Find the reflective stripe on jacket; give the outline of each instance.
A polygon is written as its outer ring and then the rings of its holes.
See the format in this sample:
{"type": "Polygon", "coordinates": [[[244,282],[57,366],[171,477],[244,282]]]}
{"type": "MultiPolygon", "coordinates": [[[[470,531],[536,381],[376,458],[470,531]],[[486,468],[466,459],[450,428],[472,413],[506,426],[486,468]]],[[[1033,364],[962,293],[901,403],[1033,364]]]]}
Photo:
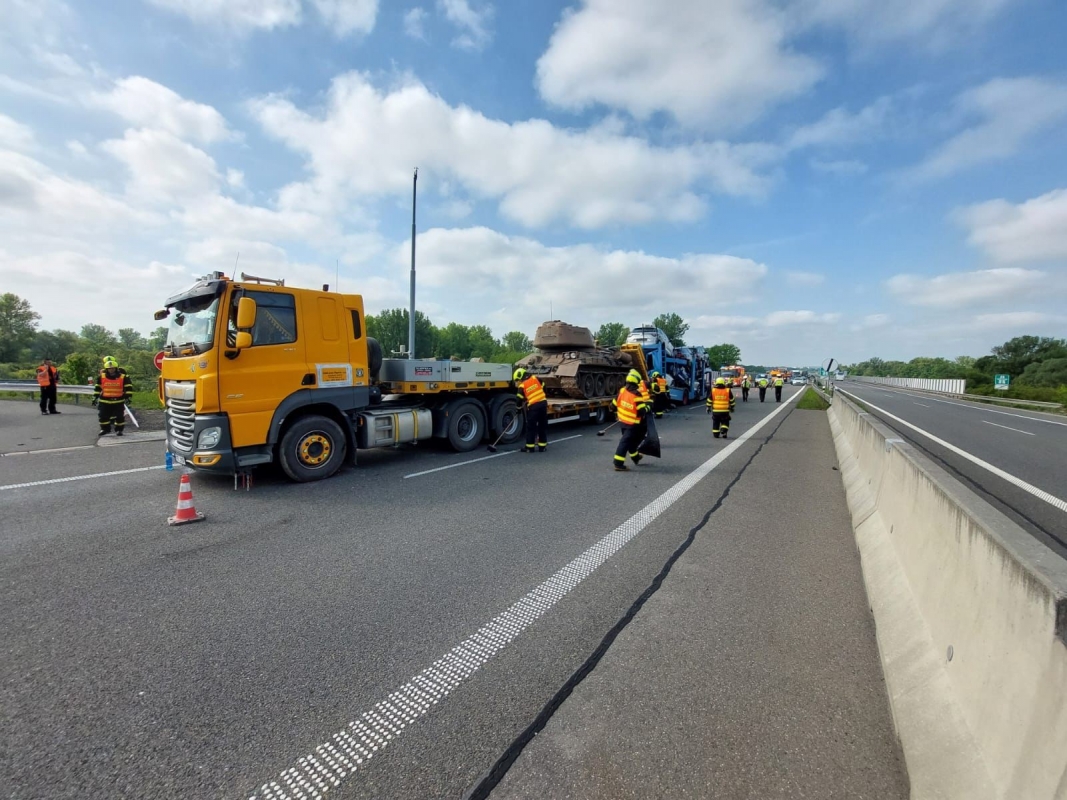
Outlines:
{"type": "Polygon", "coordinates": [[[656,377],[653,388],[653,391],[660,394],[665,393],[668,391],[666,379],[661,376],[657,378],[656,377]]]}
{"type": "Polygon", "coordinates": [[[530,376],[520,384],[519,388],[522,390],[528,405],[546,401],[546,395],[540,381],[534,376],[530,376]]]}
{"type": "Polygon", "coordinates": [[[712,412],[729,412],[733,410],[733,395],[730,389],[725,387],[713,387],[707,402],[712,408],[712,412]]]}
{"type": "Polygon", "coordinates": [[[613,404],[616,408],[617,418],[620,424],[627,425],[636,425],[639,421],[639,416],[638,409],[645,404],[641,397],[626,385],[620,391],[613,404]]]}
{"type": "Polygon", "coordinates": [[[784,380],[781,378],[776,378],[774,382],[774,386],[776,387],[780,387],[784,385],[784,380]]]}
{"type": "Polygon", "coordinates": [[[100,374],[100,399],[107,401],[114,401],[123,399],[126,393],[125,384],[126,376],[122,373],[113,378],[108,377],[105,372],[100,374]]]}

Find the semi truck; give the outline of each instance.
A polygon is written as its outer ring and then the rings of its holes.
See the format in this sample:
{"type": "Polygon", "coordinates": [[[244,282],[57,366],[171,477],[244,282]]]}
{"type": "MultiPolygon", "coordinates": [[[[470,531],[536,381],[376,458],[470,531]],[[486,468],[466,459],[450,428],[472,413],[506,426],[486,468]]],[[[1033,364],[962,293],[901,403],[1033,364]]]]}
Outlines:
{"type": "MultiPolygon", "coordinates": [[[[379,344],[367,334],[362,295],[288,287],[281,281],[242,274],[238,282],[217,271],[201,278],[191,288],[167,299],[156,320],[170,319],[162,360],[158,394],[165,408],[167,445],[176,463],[195,470],[231,475],[246,474],[259,465],[278,463],[289,478],[300,483],[330,477],[345,463],[355,463],[357,450],[439,439],[458,452],[469,452],[488,439],[507,445],[522,438],[525,420],[518,403],[510,364],[439,360],[383,359],[379,344]]],[[[611,397],[592,400],[552,399],[548,414],[553,420],[576,419],[604,423],[611,411],[611,397]]]]}
{"type": "Polygon", "coordinates": [[[692,401],[702,399],[707,390],[704,384],[706,371],[704,363],[697,358],[693,348],[673,347],[664,333],[658,329],[659,335],[651,336],[645,332],[651,329],[646,326],[633,329],[624,348],[635,345],[640,347],[648,373],[656,370],[668,380],[670,401],[676,405],[685,405],[692,401]]]}

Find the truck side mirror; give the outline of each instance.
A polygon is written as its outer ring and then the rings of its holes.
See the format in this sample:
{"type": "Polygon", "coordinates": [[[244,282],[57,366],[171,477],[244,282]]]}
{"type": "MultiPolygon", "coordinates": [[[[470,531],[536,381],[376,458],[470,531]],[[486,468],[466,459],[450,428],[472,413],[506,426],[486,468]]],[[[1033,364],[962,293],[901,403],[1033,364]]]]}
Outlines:
{"type": "Polygon", "coordinates": [[[238,303],[236,326],[239,330],[246,330],[252,328],[255,324],[257,308],[255,300],[247,297],[241,297],[238,303]]]}
{"type": "Polygon", "coordinates": [[[252,346],[252,337],[250,333],[246,332],[237,332],[235,340],[235,346],[238,351],[248,348],[252,346]]]}

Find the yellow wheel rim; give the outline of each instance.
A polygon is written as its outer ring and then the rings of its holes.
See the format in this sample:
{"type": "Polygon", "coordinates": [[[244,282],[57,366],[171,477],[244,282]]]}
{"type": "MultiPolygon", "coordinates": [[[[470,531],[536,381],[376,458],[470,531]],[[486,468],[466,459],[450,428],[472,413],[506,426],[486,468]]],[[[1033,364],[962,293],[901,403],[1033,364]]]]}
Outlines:
{"type": "Polygon", "coordinates": [[[332,451],[332,445],[330,440],[320,433],[310,433],[301,440],[299,447],[300,461],[309,466],[319,466],[328,460],[332,451]]]}

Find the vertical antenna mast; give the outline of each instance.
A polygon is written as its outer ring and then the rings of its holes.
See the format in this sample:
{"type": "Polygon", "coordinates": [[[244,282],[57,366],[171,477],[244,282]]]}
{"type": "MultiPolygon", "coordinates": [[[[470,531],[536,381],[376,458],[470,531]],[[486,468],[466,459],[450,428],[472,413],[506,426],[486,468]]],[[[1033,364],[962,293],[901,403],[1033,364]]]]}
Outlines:
{"type": "Polygon", "coordinates": [[[411,232],[411,259],[410,282],[410,299],[408,341],[408,359],[414,359],[415,345],[415,297],[416,275],[415,263],[416,241],[416,201],[417,179],[417,169],[415,167],[413,181],[412,227],[411,232]]]}

